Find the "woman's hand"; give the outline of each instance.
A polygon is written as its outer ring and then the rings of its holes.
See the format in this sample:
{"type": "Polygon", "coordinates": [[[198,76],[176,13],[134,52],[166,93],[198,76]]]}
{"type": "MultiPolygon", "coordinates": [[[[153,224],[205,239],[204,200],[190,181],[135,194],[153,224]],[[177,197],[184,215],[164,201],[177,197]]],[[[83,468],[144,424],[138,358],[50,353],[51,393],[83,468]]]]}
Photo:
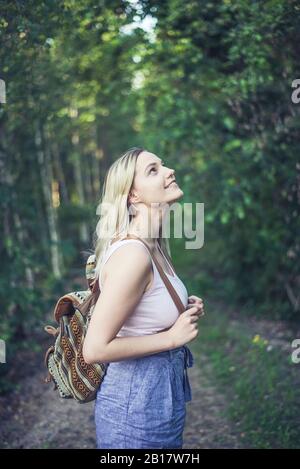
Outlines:
{"type": "Polygon", "coordinates": [[[204,311],[204,307],[203,300],[200,298],[194,295],[192,295],[188,297],[188,304],[187,308],[190,308],[196,306],[198,307],[198,313],[197,311],[198,317],[202,317],[205,313],[204,311]]]}
{"type": "Polygon", "coordinates": [[[193,340],[195,340],[198,335],[198,325],[197,323],[200,317],[204,315],[203,300],[193,295],[188,298],[188,304],[186,310],[180,314],[174,325],[166,332],[171,338],[174,348],[185,344],[193,340]]]}

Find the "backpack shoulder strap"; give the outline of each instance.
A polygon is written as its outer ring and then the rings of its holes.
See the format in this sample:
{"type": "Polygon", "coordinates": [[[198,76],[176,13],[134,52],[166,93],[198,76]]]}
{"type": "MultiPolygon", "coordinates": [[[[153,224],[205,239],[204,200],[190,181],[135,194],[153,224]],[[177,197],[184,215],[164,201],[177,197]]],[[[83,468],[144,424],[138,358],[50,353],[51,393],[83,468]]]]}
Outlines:
{"type": "Polygon", "coordinates": [[[92,289],[92,285],[95,279],[95,276],[96,258],[95,254],[91,254],[88,258],[86,264],[86,268],[85,270],[87,283],[89,289],[92,289]]]}
{"type": "Polygon", "coordinates": [[[184,306],[179,296],[168,278],[164,272],[158,261],[155,256],[150,250],[147,244],[141,239],[133,235],[128,235],[127,239],[137,239],[143,243],[148,250],[150,254],[150,255],[154,262],[165,285],[169,292],[179,312],[180,313],[184,312],[186,308],[184,306]]]}
{"type": "MultiPolygon", "coordinates": [[[[99,296],[100,292],[99,282],[95,280],[95,254],[89,255],[86,265],[86,276],[89,288],[92,291],[89,297],[79,308],[82,314],[86,314],[89,309],[95,304],[99,296]]],[[[147,249],[156,266],[159,273],[169,293],[179,312],[180,313],[184,312],[186,309],[177,293],[172,284],[164,272],[158,261],[155,256],[151,251],[146,243],[140,238],[134,235],[129,235],[123,239],[136,239],[143,243],[147,249]]]]}

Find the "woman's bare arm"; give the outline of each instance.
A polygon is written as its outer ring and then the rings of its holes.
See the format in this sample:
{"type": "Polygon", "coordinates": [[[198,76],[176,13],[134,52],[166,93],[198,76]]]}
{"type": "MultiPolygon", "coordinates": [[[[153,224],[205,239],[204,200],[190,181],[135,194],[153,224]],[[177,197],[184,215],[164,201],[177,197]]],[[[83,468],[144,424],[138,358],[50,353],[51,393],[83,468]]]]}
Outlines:
{"type": "Polygon", "coordinates": [[[167,331],[149,335],[128,337],[115,337],[126,320],[132,313],[139,302],[145,290],[152,267],[152,263],[147,252],[143,247],[136,244],[127,245],[119,248],[111,256],[106,264],[106,277],[92,316],[83,346],[83,356],[87,363],[111,362],[140,357],[172,349],[174,346],[167,331]]]}

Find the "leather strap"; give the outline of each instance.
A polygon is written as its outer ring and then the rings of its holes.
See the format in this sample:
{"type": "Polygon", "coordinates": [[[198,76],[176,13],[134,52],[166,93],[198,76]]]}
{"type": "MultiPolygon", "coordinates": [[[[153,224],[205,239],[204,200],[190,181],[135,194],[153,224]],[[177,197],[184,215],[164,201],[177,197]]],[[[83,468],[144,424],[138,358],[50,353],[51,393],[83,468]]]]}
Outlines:
{"type": "Polygon", "coordinates": [[[148,246],[141,238],[137,237],[134,235],[128,235],[125,239],[136,239],[142,242],[148,250],[148,251],[156,266],[163,281],[164,281],[165,285],[169,292],[179,312],[180,313],[184,312],[186,308],[184,306],[179,296],[168,278],[161,267],[156,258],[151,252],[148,246]]]}
{"type": "MultiPolygon", "coordinates": [[[[168,291],[180,314],[184,312],[186,309],[183,304],[179,296],[168,278],[154,255],[151,252],[148,245],[140,238],[134,235],[129,235],[123,239],[136,239],[140,241],[144,244],[148,251],[155,264],[164,283],[168,291]]],[[[97,301],[100,293],[100,289],[99,282],[95,281],[92,288],[92,293],[90,297],[86,300],[85,300],[83,304],[78,307],[84,316],[93,304],[94,305],[97,301]]],[[[169,328],[165,329],[168,330],[169,328]]]]}

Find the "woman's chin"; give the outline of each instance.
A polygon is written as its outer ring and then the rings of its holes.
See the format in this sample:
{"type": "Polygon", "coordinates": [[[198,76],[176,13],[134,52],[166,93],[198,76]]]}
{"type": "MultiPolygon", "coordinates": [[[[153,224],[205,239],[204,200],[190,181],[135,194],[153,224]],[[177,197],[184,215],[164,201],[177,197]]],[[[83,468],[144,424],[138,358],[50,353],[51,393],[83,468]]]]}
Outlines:
{"type": "Polygon", "coordinates": [[[168,201],[169,204],[176,202],[176,201],[181,199],[183,197],[184,193],[179,187],[175,192],[174,190],[174,194],[173,194],[171,199],[169,200],[168,201]]]}

